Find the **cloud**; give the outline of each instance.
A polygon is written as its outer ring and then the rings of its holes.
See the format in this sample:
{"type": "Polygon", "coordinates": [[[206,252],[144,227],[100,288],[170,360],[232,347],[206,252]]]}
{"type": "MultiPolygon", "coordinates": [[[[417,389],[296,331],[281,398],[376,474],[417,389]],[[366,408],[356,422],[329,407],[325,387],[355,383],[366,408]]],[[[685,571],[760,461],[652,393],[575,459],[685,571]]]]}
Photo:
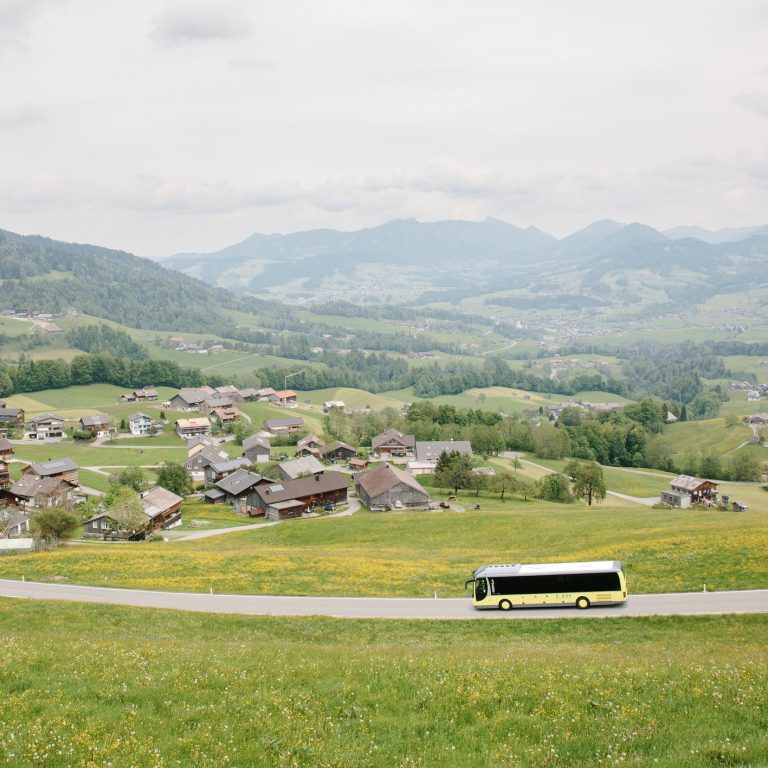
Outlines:
{"type": "Polygon", "coordinates": [[[760,117],[768,118],[768,92],[764,92],[753,90],[752,91],[740,94],[735,99],[736,103],[743,108],[760,117]]]}
{"type": "Polygon", "coordinates": [[[148,36],[162,45],[177,45],[186,43],[240,39],[248,37],[253,33],[253,25],[244,5],[237,0],[166,0],[161,11],[152,21],[152,28],[148,36]]]}
{"type": "Polygon", "coordinates": [[[26,34],[34,18],[45,4],[47,4],[48,0],[0,0],[0,43],[5,44],[18,43],[26,34]]]}
{"type": "Polygon", "coordinates": [[[46,113],[38,107],[30,106],[20,106],[12,109],[6,106],[0,106],[0,129],[4,130],[13,130],[19,128],[26,128],[32,125],[43,122],[47,119],[46,113]]]}

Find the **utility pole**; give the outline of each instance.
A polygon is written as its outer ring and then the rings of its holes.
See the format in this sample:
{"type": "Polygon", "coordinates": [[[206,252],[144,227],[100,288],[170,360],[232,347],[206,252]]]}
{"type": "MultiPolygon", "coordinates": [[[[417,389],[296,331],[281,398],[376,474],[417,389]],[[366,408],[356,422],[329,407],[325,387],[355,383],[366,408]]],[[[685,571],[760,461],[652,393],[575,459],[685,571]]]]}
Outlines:
{"type": "MultiPolygon", "coordinates": [[[[289,379],[304,373],[306,369],[302,369],[300,370],[285,374],[284,379],[284,394],[287,389],[287,382],[289,379]]],[[[286,406],[287,402],[287,398],[283,396],[282,401],[283,406],[286,406]]]]}

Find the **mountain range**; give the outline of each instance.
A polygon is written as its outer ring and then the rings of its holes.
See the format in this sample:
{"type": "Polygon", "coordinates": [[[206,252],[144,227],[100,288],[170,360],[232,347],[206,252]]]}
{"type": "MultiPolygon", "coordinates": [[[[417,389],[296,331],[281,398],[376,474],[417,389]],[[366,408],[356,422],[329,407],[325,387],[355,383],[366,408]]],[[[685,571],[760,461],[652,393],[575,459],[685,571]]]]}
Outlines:
{"type": "Polygon", "coordinates": [[[524,229],[491,217],[479,222],[449,220],[429,223],[401,219],[353,232],[320,229],[281,235],[255,234],[243,241],[213,253],[181,253],[164,260],[163,264],[217,286],[258,297],[309,303],[339,299],[360,303],[410,303],[534,289],[537,293],[586,292],[611,302],[641,276],[643,292],[659,301],[659,290],[669,300],[681,300],[693,287],[698,298],[768,282],[768,226],[711,231],[695,227],[678,227],[662,232],[643,224],[602,220],[560,240],[532,226],[524,229]]]}

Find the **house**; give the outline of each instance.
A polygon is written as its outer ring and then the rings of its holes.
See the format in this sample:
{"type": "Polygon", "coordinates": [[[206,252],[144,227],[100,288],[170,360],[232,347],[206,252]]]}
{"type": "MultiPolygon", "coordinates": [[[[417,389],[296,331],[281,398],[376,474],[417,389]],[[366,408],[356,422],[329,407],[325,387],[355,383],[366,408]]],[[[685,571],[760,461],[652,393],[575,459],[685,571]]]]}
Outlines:
{"type": "Polygon", "coordinates": [[[6,487],[10,482],[10,476],[9,463],[4,459],[0,457],[0,488],[6,487]]]}
{"type": "Polygon", "coordinates": [[[291,405],[297,403],[297,393],[292,390],[283,390],[281,391],[277,391],[275,395],[277,402],[285,406],[291,405]]]}
{"type": "Polygon", "coordinates": [[[151,400],[158,400],[159,395],[156,389],[143,389],[123,394],[120,399],[123,402],[137,402],[151,400]]]}
{"type": "Polygon", "coordinates": [[[364,471],[369,467],[369,462],[367,458],[356,458],[349,459],[347,463],[349,468],[352,472],[357,472],[364,471]]]}
{"type": "Polygon", "coordinates": [[[265,439],[256,435],[251,435],[243,440],[243,456],[252,464],[264,463],[270,461],[270,443],[265,439]]]}
{"type": "Polygon", "coordinates": [[[188,412],[199,411],[202,403],[215,394],[215,390],[210,387],[205,386],[200,388],[182,388],[170,401],[170,408],[177,411],[188,412]]]}
{"type": "MultiPolygon", "coordinates": [[[[230,384],[214,388],[218,396],[222,396],[229,397],[233,402],[238,403],[244,402],[245,398],[240,390],[235,386],[230,384]]],[[[252,392],[256,390],[251,390],[252,392]]]]}
{"type": "Polygon", "coordinates": [[[207,436],[211,435],[211,423],[207,417],[199,417],[201,418],[180,419],[175,422],[177,434],[183,439],[200,435],[207,436]]]}
{"type": "Polygon", "coordinates": [[[391,428],[372,439],[372,452],[383,457],[403,457],[414,452],[416,441],[414,435],[406,435],[395,429],[391,428]]]}
{"type": "Polygon", "coordinates": [[[293,480],[300,477],[325,472],[325,467],[313,456],[307,456],[284,462],[278,465],[278,470],[281,476],[285,480],[293,480]]]}
{"type": "Polygon", "coordinates": [[[7,490],[6,495],[13,502],[23,508],[41,508],[71,504],[75,502],[74,492],[77,484],[55,477],[41,477],[31,474],[24,474],[17,482],[7,490]]]}
{"type": "Polygon", "coordinates": [[[270,484],[274,481],[261,475],[243,469],[239,469],[216,483],[214,488],[205,492],[204,497],[208,503],[230,503],[238,511],[251,516],[262,513],[258,512],[258,501],[255,490],[262,485],[270,484]]]}
{"type": "Polygon", "coordinates": [[[466,456],[472,458],[473,452],[469,441],[464,441],[451,440],[447,441],[417,441],[415,448],[416,459],[420,461],[432,461],[437,462],[441,454],[445,452],[449,453],[454,451],[466,456]]]}
{"type": "Polygon", "coordinates": [[[333,400],[331,401],[325,401],[323,404],[323,409],[324,413],[328,413],[335,408],[342,411],[345,409],[345,402],[341,400],[333,400]]]}
{"type": "Polygon", "coordinates": [[[253,401],[259,399],[258,390],[251,388],[245,388],[238,391],[243,402],[253,401]]]}
{"type": "Polygon", "coordinates": [[[105,436],[109,434],[109,430],[111,423],[110,417],[105,415],[82,416],[79,421],[79,429],[84,432],[89,432],[93,435],[98,436],[105,436]]]}
{"type": "Polygon", "coordinates": [[[227,424],[232,423],[237,419],[243,416],[242,412],[235,406],[230,406],[228,407],[215,407],[210,412],[210,417],[214,422],[218,422],[222,424],[227,424]]]}
{"type": "Polygon", "coordinates": [[[709,504],[716,501],[718,484],[714,481],[700,479],[686,475],[680,475],[670,480],[671,491],[665,490],[661,492],[661,502],[670,506],[684,508],[697,503],[709,504]]]}
{"type": "Polygon", "coordinates": [[[243,457],[237,457],[233,459],[228,458],[222,461],[207,463],[203,470],[204,479],[206,485],[211,485],[234,473],[239,469],[248,467],[250,464],[249,460],[243,457]]]}
{"type": "Polygon", "coordinates": [[[0,438],[0,460],[9,461],[11,460],[14,454],[14,449],[12,443],[8,440],[4,438],[0,438]]]}
{"type": "Polygon", "coordinates": [[[216,393],[212,396],[205,398],[199,405],[200,412],[207,415],[217,408],[231,408],[234,404],[232,398],[228,396],[216,393]]]}
{"type": "Polygon", "coordinates": [[[229,454],[214,445],[207,445],[187,458],[184,463],[185,468],[193,480],[203,480],[205,477],[205,468],[212,464],[225,462],[229,460],[229,454]]]}
{"type": "Polygon", "coordinates": [[[61,438],[64,434],[64,418],[53,414],[48,413],[32,418],[29,422],[29,435],[30,439],[35,439],[42,440],[50,438],[61,438]]]}
{"type": "Polygon", "coordinates": [[[120,531],[118,525],[110,516],[109,510],[105,510],[85,522],[84,533],[88,535],[100,535],[107,539],[143,540],[158,530],[171,528],[181,524],[182,519],[181,506],[183,499],[179,496],[160,486],[156,486],[152,489],[141,494],[141,499],[146,517],[145,522],[136,529],[131,531],[120,531]]]}
{"type": "MultiPolygon", "coordinates": [[[[282,519],[281,515],[286,515],[285,510],[273,509],[276,503],[290,501],[300,503],[304,509],[320,505],[346,503],[348,491],[348,481],[346,476],[341,473],[331,471],[276,483],[272,480],[267,484],[261,485],[256,488],[257,505],[257,513],[267,515],[274,519],[282,519]]],[[[291,509],[298,510],[298,503],[291,509]]]]}
{"type": "Polygon", "coordinates": [[[258,401],[262,401],[278,402],[277,391],[270,387],[259,389],[257,395],[258,401]]]}
{"type": "Polygon", "coordinates": [[[355,485],[358,495],[363,503],[371,510],[378,510],[402,508],[423,508],[428,506],[430,497],[428,493],[412,475],[388,463],[386,463],[374,469],[364,472],[360,472],[355,475],[355,485]]]}
{"type": "Polygon", "coordinates": [[[414,476],[426,475],[430,475],[434,473],[436,465],[436,461],[429,461],[411,460],[407,462],[406,468],[408,473],[414,476]]]}
{"type": "Polygon", "coordinates": [[[321,449],[324,447],[325,443],[314,435],[308,435],[297,442],[296,456],[312,455],[316,457],[320,456],[321,449]]]}
{"type": "Polygon", "coordinates": [[[286,434],[301,431],[304,427],[304,420],[300,417],[284,417],[286,418],[268,419],[264,421],[264,429],[273,434],[286,434]]]}
{"type": "Polygon", "coordinates": [[[146,414],[139,412],[129,416],[128,421],[130,433],[138,436],[151,434],[152,418],[146,414]]]}
{"type": "Polygon", "coordinates": [[[79,466],[71,459],[65,458],[41,462],[33,462],[25,466],[22,470],[23,475],[31,475],[37,477],[49,477],[58,478],[72,483],[76,486],[78,482],[78,476],[79,466]]]}
{"type": "Polygon", "coordinates": [[[748,423],[751,425],[762,426],[768,425],[768,413],[762,412],[751,415],[748,419],[748,423]]]}
{"type": "Polygon", "coordinates": [[[216,446],[219,444],[217,440],[213,438],[204,436],[197,436],[187,440],[187,454],[189,459],[191,456],[207,447],[216,446]]]}
{"type": "Polygon", "coordinates": [[[322,448],[320,452],[323,460],[336,463],[346,462],[356,456],[357,450],[352,446],[346,443],[337,440],[322,448]]]}
{"type": "Polygon", "coordinates": [[[7,407],[5,403],[0,403],[0,431],[5,433],[7,429],[16,429],[23,430],[25,422],[25,411],[21,408],[17,408],[7,407]]]}
{"type": "Polygon", "coordinates": [[[0,507],[0,538],[15,538],[23,536],[30,531],[30,516],[20,509],[5,507],[0,507]]]}

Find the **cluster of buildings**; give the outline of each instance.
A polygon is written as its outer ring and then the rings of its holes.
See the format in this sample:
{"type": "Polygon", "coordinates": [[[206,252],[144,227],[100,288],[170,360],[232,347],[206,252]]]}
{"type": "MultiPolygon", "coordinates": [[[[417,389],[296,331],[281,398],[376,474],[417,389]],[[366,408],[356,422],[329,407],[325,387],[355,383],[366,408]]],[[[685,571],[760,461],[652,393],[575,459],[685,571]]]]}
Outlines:
{"type": "Polygon", "coordinates": [[[389,429],[372,439],[372,451],[374,458],[380,458],[391,461],[398,459],[405,461],[408,473],[415,475],[432,474],[436,467],[438,459],[443,452],[457,452],[472,458],[473,452],[469,441],[456,440],[440,441],[417,441],[414,435],[404,434],[395,429],[389,429]]]}

